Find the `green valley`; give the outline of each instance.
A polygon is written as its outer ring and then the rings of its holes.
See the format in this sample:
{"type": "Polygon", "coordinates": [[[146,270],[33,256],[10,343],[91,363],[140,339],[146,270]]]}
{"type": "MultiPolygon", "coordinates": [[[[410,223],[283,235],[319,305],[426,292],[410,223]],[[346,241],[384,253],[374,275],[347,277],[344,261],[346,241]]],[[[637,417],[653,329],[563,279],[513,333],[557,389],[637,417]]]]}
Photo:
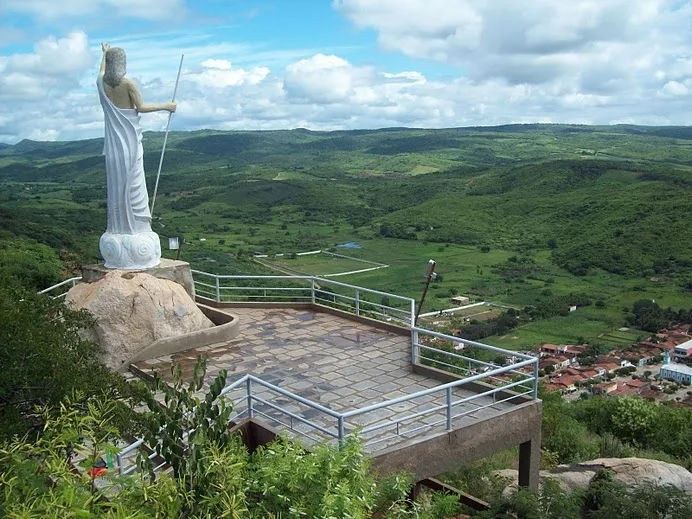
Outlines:
{"type": "MultiPolygon", "coordinates": [[[[550,304],[555,298],[576,295],[592,303],[564,316],[526,322],[507,335],[488,337],[487,342],[512,349],[527,348],[541,342],[610,341],[623,324],[624,308],[641,299],[652,299],[665,307],[688,307],[692,282],[692,227],[686,222],[692,209],[692,129],[685,127],[514,125],[507,126],[428,130],[400,128],[327,132],[301,130],[262,132],[175,132],[170,135],[153,223],[160,237],[184,236],[183,258],[196,268],[217,273],[271,273],[272,261],[292,271],[321,275],[356,269],[361,263],[353,260],[333,261],[292,254],[321,249],[383,264],[390,267],[339,277],[339,281],[418,298],[423,289],[425,265],[430,258],[437,260],[440,277],[432,286],[423,311],[449,308],[451,296],[461,295],[520,308],[550,304]],[[257,252],[270,256],[262,265],[252,259],[257,252]],[[334,248],[351,241],[362,248],[334,248]]],[[[98,238],[105,227],[105,177],[100,139],[74,142],[23,142],[0,149],[0,272],[25,269],[34,285],[45,286],[66,276],[80,263],[97,260],[98,238]]],[[[163,135],[145,133],[145,165],[151,194],[163,135]]]]}

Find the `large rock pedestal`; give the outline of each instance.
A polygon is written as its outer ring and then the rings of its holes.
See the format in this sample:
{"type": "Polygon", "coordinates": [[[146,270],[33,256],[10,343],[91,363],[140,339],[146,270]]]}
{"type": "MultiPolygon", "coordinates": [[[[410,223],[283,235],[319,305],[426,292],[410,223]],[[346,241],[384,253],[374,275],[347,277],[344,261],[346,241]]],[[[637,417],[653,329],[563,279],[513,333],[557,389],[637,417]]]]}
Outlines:
{"type": "MultiPolygon", "coordinates": [[[[195,291],[189,263],[182,261],[166,259],[161,259],[159,264],[153,268],[134,270],[127,270],[127,272],[143,272],[160,279],[166,279],[177,283],[183,286],[185,290],[194,301],[195,297],[195,291]]],[[[101,279],[107,274],[115,270],[105,267],[104,264],[85,265],[82,269],[82,282],[87,283],[92,283],[101,279]]]]}
{"type": "Polygon", "coordinates": [[[100,344],[104,350],[103,362],[112,369],[120,371],[126,361],[159,339],[179,336],[213,327],[214,323],[204,315],[182,285],[167,279],[161,279],[147,272],[135,272],[124,270],[109,270],[93,282],[81,282],[68,292],[66,300],[74,309],[87,309],[96,319],[95,327],[86,331],[86,338],[100,344]]]}

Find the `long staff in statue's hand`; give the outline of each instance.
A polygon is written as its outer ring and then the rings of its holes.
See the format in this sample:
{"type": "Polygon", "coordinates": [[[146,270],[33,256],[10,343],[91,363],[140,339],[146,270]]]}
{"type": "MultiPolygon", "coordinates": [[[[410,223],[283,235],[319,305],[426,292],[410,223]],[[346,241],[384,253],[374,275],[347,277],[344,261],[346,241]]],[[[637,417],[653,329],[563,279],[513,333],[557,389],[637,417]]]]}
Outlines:
{"type": "MultiPolygon", "coordinates": [[[[172,113],[171,111],[168,117],[160,160],[151,204],[150,212],[152,219],[156,199],[160,176],[166,147],[172,113]]],[[[184,56],[184,53],[181,57],[173,94],[172,101],[175,101],[179,80],[181,73],[184,56]]]]}

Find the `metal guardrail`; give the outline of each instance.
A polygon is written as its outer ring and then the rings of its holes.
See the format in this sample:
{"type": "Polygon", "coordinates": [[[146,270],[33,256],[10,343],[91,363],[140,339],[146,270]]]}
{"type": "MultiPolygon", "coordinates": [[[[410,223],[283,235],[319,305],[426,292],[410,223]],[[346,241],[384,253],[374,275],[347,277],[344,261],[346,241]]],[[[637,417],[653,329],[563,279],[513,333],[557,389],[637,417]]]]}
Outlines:
{"type": "MultiPolygon", "coordinates": [[[[357,315],[407,324],[411,332],[411,362],[438,368],[465,377],[459,380],[368,406],[343,412],[337,412],[249,374],[245,375],[223,389],[221,396],[234,400],[233,422],[245,417],[261,416],[315,442],[342,442],[349,435],[358,432],[366,447],[408,436],[423,430],[441,426],[452,431],[455,421],[487,408],[522,398],[538,399],[538,358],[413,326],[415,303],[414,299],[311,276],[224,276],[193,270],[194,276],[205,278],[206,282],[193,278],[197,293],[218,302],[238,301],[291,302],[304,302],[339,308],[357,315]],[[451,351],[456,346],[480,348],[489,355],[503,356],[511,361],[504,366],[451,351]],[[487,390],[462,397],[455,396],[454,391],[472,382],[486,382],[490,384],[487,390]],[[375,297],[381,298],[380,304],[367,299],[375,297]],[[310,413],[301,413],[299,408],[308,408],[310,413]],[[367,422],[365,426],[358,425],[358,419],[367,422]],[[400,307],[392,306],[391,301],[399,302],[400,307]],[[384,304],[385,296],[390,304],[384,304]]],[[[144,446],[143,440],[138,440],[119,451],[117,458],[119,474],[128,474],[136,470],[136,463],[132,462],[133,453],[144,446]]],[[[74,284],[82,278],[72,278],[40,292],[47,294],[66,285],[74,284]]],[[[157,456],[154,452],[148,456],[151,460],[157,456]]],[[[155,470],[166,466],[162,462],[155,470]]]]}
{"type": "Polygon", "coordinates": [[[60,299],[65,297],[67,293],[67,289],[75,286],[83,278],[80,276],[76,276],[63,281],[57,284],[45,289],[38,292],[38,294],[45,294],[52,299],[60,299]],[[63,290],[60,294],[56,295],[52,295],[49,293],[54,292],[59,289],[63,290]]]}
{"type": "Polygon", "coordinates": [[[410,325],[415,317],[415,299],[356,286],[320,277],[292,275],[270,276],[216,275],[192,269],[196,295],[218,302],[304,302],[337,308],[359,316],[365,316],[387,322],[394,321],[410,325]]]}
{"type": "Polygon", "coordinates": [[[507,358],[510,364],[504,372],[515,377],[527,377],[531,383],[532,399],[538,399],[538,358],[533,356],[503,349],[482,343],[440,333],[417,327],[412,327],[411,364],[419,364],[428,365],[463,376],[475,376],[482,373],[490,382],[497,384],[504,384],[505,380],[494,375],[493,370],[499,368],[498,364],[452,352],[439,347],[444,346],[455,348],[462,346],[461,351],[466,348],[478,348],[507,358]],[[438,347],[432,346],[420,341],[422,336],[443,342],[438,347]],[[518,370],[531,366],[530,372],[518,370]],[[514,359],[522,359],[518,361],[514,359]]]}
{"type": "MultiPolygon", "coordinates": [[[[357,432],[365,448],[384,442],[400,439],[425,429],[430,429],[444,425],[447,432],[453,429],[455,421],[484,409],[524,397],[532,397],[534,393],[531,384],[534,380],[533,375],[524,373],[521,379],[468,396],[459,398],[454,396],[454,390],[472,382],[481,381],[534,364],[537,359],[530,358],[510,366],[500,368],[368,406],[344,412],[338,412],[251,375],[247,374],[225,387],[219,396],[230,398],[234,403],[234,411],[230,421],[260,416],[316,443],[336,441],[340,445],[347,436],[357,432]],[[365,417],[384,409],[391,410],[402,404],[411,404],[412,410],[375,420],[363,427],[353,421],[359,417],[365,417]],[[300,406],[314,411],[301,416],[300,412],[288,409],[289,405],[276,403],[267,393],[286,398],[295,406],[300,406]],[[514,388],[524,389],[499,399],[495,398],[498,394],[514,388]],[[419,405],[416,401],[429,396],[427,405],[419,405]],[[432,417],[433,421],[421,422],[426,417],[432,417]],[[430,400],[440,402],[430,406],[430,400]],[[468,408],[460,410],[466,404],[468,408]]],[[[129,454],[143,447],[143,440],[138,440],[120,451],[117,456],[118,470],[121,475],[131,474],[137,467],[134,462],[128,464],[129,454]]],[[[151,460],[156,456],[154,452],[148,456],[151,460]]],[[[166,463],[161,463],[155,470],[162,468],[166,463]]]]}

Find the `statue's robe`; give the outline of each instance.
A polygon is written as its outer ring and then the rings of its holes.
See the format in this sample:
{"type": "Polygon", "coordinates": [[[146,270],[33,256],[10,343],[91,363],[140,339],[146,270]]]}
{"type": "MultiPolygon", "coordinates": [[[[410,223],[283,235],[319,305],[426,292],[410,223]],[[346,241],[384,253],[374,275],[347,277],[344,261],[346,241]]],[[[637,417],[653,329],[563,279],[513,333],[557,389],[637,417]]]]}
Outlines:
{"type": "Polygon", "coordinates": [[[115,106],[106,95],[103,76],[99,76],[97,83],[100,101],[103,109],[105,121],[105,134],[103,154],[105,158],[107,181],[107,201],[108,215],[107,232],[115,234],[132,234],[151,232],[151,215],[148,204],[148,196],[143,165],[142,131],[140,124],[140,115],[136,109],[122,109],[115,106]]]}

